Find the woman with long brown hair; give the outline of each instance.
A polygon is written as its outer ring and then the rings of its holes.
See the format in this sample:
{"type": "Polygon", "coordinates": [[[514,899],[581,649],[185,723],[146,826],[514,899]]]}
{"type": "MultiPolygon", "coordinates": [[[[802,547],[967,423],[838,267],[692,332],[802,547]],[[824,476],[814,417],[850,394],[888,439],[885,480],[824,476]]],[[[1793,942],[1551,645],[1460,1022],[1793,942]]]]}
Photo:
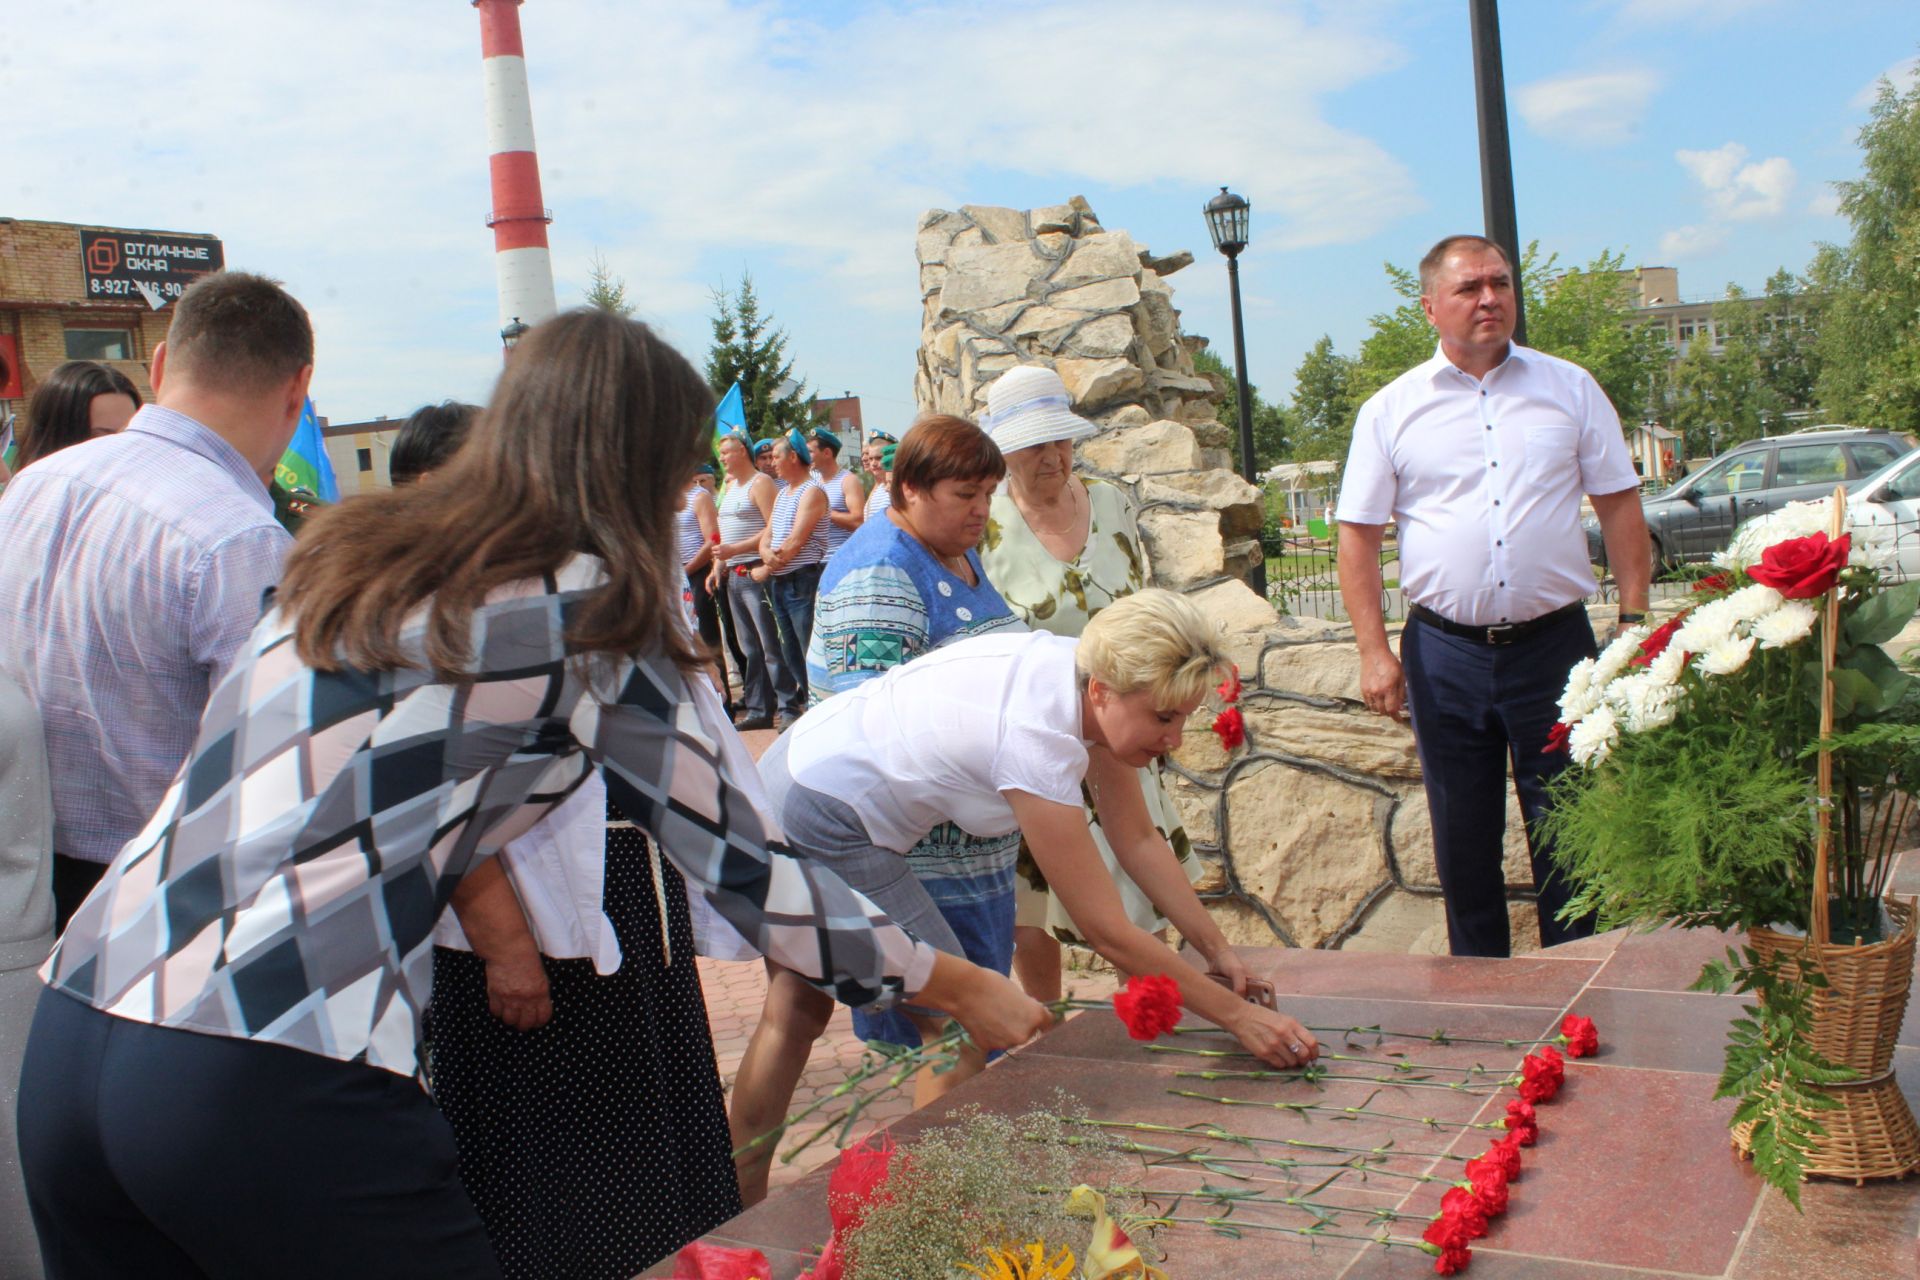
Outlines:
{"type": "Polygon", "coordinates": [[[148,1274],[319,1276],[499,1275],[478,1216],[458,1183],[447,1123],[414,1083],[435,919],[501,875],[493,855],[598,768],[614,800],[737,930],[778,961],[849,1004],[886,1003],[909,995],[949,1009],[988,1047],[1019,1043],[1044,1025],[1047,1013],[1004,979],[920,943],[829,871],[792,857],[737,780],[749,767],[679,619],[673,509],[700,452],[712,400],[697,372],[642,325],[587,309],[541,324],[518,345],[492,402],[438,484],[354,500],[318,516],[292,558],[282,592],[211,697],[194,750],[145,831],[123,849],[56,947],[23,1068],[21,1147],[36,1228],[55,1277],[148,1274]]]}

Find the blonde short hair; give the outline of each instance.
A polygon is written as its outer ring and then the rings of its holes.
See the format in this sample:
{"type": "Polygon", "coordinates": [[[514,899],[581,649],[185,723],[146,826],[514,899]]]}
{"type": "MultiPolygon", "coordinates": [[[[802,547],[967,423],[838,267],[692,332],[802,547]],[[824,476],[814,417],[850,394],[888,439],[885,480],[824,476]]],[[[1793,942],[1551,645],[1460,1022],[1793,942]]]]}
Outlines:
{"type": "Polygon", "coordinates": [[[1114,602],[1089,621],[1076,648],[1076,668],[1082,683],[1093,677],[1122,695],[1148,689],[1158,710],[1171,709],[1201,697],[1233,666],[1219,646],[1218,630],[1188,598],[1168,590],[1148,588],[1114,602]]]}

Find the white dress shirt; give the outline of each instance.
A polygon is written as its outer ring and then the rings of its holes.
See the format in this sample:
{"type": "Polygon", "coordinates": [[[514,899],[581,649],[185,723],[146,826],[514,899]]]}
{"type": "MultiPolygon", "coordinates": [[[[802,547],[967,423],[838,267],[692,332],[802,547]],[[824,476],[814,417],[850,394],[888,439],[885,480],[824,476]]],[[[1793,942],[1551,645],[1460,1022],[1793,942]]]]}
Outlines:
{"type": "Polygon", "coordinates": [[[1364,404],[1356,421],[1337,511],[1339,521],[1367,525],[1397,524],[1401,587],[1407,599],[1462,625],[1489,625],[1533,619],[1589,595],[1596,586],[1580,521],[1581,495],[1618,493],[1638,485],[1616,411],[1592,376],[1572,362],[1513,344],[1507,359],[1479,380],[1457,368],[1441,350],[1379,391],[1364,404]]]}

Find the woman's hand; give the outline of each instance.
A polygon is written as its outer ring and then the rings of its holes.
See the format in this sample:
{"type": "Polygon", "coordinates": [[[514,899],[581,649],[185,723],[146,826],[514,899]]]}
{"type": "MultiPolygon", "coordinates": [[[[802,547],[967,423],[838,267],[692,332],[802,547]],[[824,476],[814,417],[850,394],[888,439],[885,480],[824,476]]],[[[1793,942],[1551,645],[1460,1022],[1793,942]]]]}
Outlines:
{"type": "Polygon", "coordinates": [[[507,960],[490,958],[485,964],[489,1009],[501,1022],[517,1031],[530,1031],[545,1024],[553,1017],[549,983],[539,953],[507,960]]]}
{"type": "Polygon", "coordinates": [[[1274,1067],[1287,1068],[1303,1066],[1318,1057],[1320,1050],[1319,1042],[1303,1025],[1289,1016],[1249,1003],[1243,1003],[1238,1014],[1221,1025],[1232,1033],[1246,1050],[1274,1067]]]}
{"type": "Polygon", "coordinates": [[[1224,947],[1215,953],[1207,955],[1208,972],[1227,978],[1234,994],[1241,997],[1246,995],[1250,974],[1237,952],[1230,947],[1224,947]]]}
{"type": "Polygon", "coordinates": [[[1013,1048],[1026,1043],[1054,1021],[1046,1007],[1028,996],[1010,979],[952,956],[937,955],[933,978],[914,998],[914,1002],[945,1009],[966,1029],[973,1042],[984,1051],[1013,1048]]]}

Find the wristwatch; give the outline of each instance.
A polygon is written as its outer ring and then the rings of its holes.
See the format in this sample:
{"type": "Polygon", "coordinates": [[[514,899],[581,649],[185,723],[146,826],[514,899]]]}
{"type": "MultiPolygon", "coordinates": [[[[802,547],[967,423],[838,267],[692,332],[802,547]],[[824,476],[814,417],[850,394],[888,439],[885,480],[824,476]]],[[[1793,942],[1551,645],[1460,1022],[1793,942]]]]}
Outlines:
{"type": "Polygon", "coordinates": [[[1644,622],[1646,615],[1641,612],[1621,611],[1618,615],[1617,621],[1622,626],[1634,625],[1644,622]]]}

